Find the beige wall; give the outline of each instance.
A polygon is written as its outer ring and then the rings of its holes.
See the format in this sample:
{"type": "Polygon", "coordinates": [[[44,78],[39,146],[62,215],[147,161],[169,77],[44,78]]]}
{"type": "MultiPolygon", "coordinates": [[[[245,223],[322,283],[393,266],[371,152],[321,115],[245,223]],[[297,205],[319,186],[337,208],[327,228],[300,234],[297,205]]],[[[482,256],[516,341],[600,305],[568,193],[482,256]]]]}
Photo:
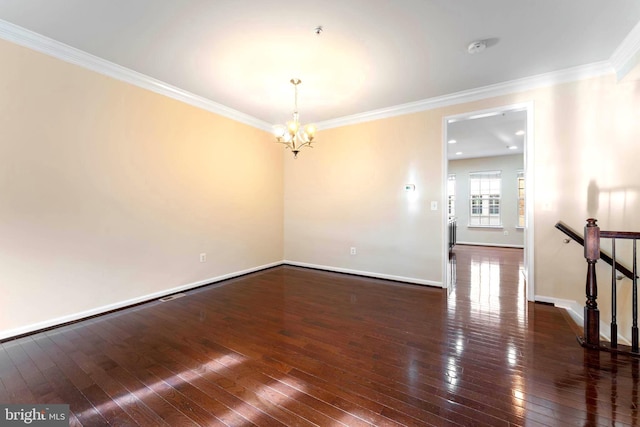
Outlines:
{"type": "Polygon", "coordinates": [[[322,131],[313,150],[302,151],[295,161],[290,153],[285,159],[285,260],[293,262],[416,281],[440,284],[442,273],[441,257],[442,235],[441,202],[442,146],[432,142],[441,140],[441,120],[438,114],[426,113],[414,114],[322,131]],[[438,201],[438,211],[431,211],[428,201],[438,201]],[[415,184],[415,192],[405,192],[404,184],[415,184]],[[356,247],[357,255],[350,255],[350,247],[356,247]]]}
{"type": "Polygon", "coordinates": [[[457,219],[457,241],[462,244],[466,243],[473,244],[524,247],[524,241],[523,229],[518,227],[518,195],[517,180],[518,172],[524,170],[523,154],[455,160],[448,161],[448,174],[456,174],[456,208],[455,215],[457,219]],[[469,227],[470,198],[469,191],[469,172],[501,171],[501,213],[502,227],[469,227]]]}
{"type": "MultiPolygon", "coordinates": [[[[429,200],[443,200],[442,141],[443,117],[531,101],[534,106],[534,136],[535,166],[532,172],[535,188],[534,201],[535,219],[535,292],[538,299],[573,302],[583,306],[585,267],[581,248],[574,244],[563,245],[563,235],[553,227],[559,219],[580,230],[586,218],[593,216],[607,229],[640,230],[640,168],[637,163],[640,156],[640,82],[616,83],[615,76],[611,75],[386,119],[322,131],[314,150],[302,152],[297,161],[285,158],[285,258],[302,263],[412,278],[418,281],[442,282],[442,210],[429,211],[429,200]],[[410,203],[402,188],[405,183],[416,183],[415,204],[410,203]],[[349,256],[350,246],[357,246],[357,256],[349,256]]],[[[603,317],[608,316],[607,309],[603,307],[603,317]]]]}
{"type": "Polygon", "coordinates": [[[0,40],[0,203],[0,338],[49,323],[183,286],[282,261],[283,255],[283,158],[281,146],[272,143],[268,133],[0,40]],[[207,262],[199,263],[199,253],[207,253],[207,262]]]}

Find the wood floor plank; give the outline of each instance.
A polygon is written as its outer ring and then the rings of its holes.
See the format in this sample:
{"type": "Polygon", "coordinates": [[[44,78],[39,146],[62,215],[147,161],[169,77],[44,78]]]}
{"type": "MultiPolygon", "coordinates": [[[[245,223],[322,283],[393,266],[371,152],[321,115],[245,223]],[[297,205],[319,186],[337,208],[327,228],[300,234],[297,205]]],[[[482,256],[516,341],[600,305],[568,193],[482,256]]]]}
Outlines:
{"type": "Polygon", "coordinates": [[[194,426],[198,424],[180,412],[177,408],[173,406],[159,395],[142,383],[129,372],[118,366],[118,367],[108,370],[107,374],[122,384],[125,390],[129,393],[137,397],[140,401],[144,401],[146,405],[156,413],[163,420],[170,426],[194,426]]]}
{"type": "Polygon", "coordinates": [[[19,345],[14,342],[9,342],[1,346],[0,351],[0,376],[7,391],[9,402],[19,404],[37,403],[37,399],[34,394],[34,391],[30,389],[20,372],[19,368],[10,356],[11,349],[19,345]]]}
{"type": "Polygon", "coordinates": [[[42,395],[51,392],[51,388],[49,387],[48,383],[39,370],[25,351],[20,342],[15,342],[4,345],[6,353],[12,361],[28,388],[36,395],[42,395]]]}
{"type": "MultiPolygon", "coordinates": [[[[285,420],[285,425],[291,425],[291,422],[297,422],[297,418],[292,414],[287,411],[283,412],[275,406],[267,405],[263,405],[262,400],[257,396],[240,387],[233,383],[231,388],[227,383],[222,383],[226,386],[217,387],[211,397],[224,403],[231,400],[234,404],[228,407],[235,409],[242,406],[237,402],[243,402],[250,406],[262,409],[266,409],[268,413],[276,413],[279,419],[281,418],[285,420]],[[230,392],[235,394],[229,394],[230,392]]],[[[174,377],[189,378],[189,372],[187,368],[182,366],[176,366],[174,361],[167,358],[168,353],[155,349],[152,356],[150,351],[143,350],[150,358],[157,357],[160,361],[152,359],[144,363],[153,365],[150,369],[157,365],[166,368],[172,368],[175,370],[167,369],[163,376],[169,378],[174,377]]],[[[129,364],[127,360],[120,360],[124,367],[129,364]]],[[[203,370],[198,368],[195,372],[199,374],[203,373],[203,370]]],[[[148,374],[145,369],[143,371],[143,377],[148,374]]],[[[256,418],[260,419],[264,416],[259,414],[256,418]]],[[[271,419],[268,419],[265,425],[269,425],[271,419]]],[[[142,340],[137,343],[139,345],[144,341],[142,340]]],[[[117,358],[120,355],[113,355],[117,358]]],[[[133,371],[135,375],[137,371],[133,371]]]]}
{"type": "Polygon", "coordinates": [[[147,387],[161,396],[175,407],[183,414],[193,420],[196,424],[201,425],[221,426],[226,425],[216,416],[211,414],[209,411],[202,407],[168,383],[166,378],[160,377],[148,371],[137,371],[136,375],[141,382],[147,387]]]}
{"type": "Polygon", "coordinates": [[[168,425],[157,413],[148,408],[144,399],[139,399],[135,394],[131,393],[104,370],[118,366],[103,354],[97,355],[88,355],[73,349],[70,339],[65,346],[62,340],[65,334],[59,334],[57,342],[61,344],[71,359],[86,373],[91,376],[96,385],[132,419],[138,424],[143,426],[148,425],[152,425],[159,426],[168,425]]]}
{"type": "MultiPolygon", "coordinates": [[[[294,418],[287,417],[287,422],[298,424],[305,422],[313,423],[317,421],[322,423],[318,425],[327,425],[332,420],[311,408],[306,408],[295,399],[287,402],[297,406],[297,411],[292,411],[289,406],[283,406],[280,402],[287,400],[285,396],[272,389],[255,378],[253,372],[244,370],[240,367],[234,365],[230,367],[221,362],[219,357],[214,357],[203,370],[208,374],[214,372],[219,385],[220,381],[228,387],[240,387],[245,393],[249,393],[255,396],[254,403],[262,402],[261,406],[265,408],[279,408],[279,416],[289,412],[294,418]]],[[[163,365],[169,367],[173,373],[196,371],[201,364],[185,355],[171,349],[161,353],[164,358],[163,365]]]]}
{"type": "Polygon", "coordinates": [[[640,369],[638,358],[587,351],[576,343],[573,326],[567,323],[568,316],[555,307],[526,302],[522,271],[522,249],[455,246],[456,280],[449,292],[440,289],[287,266],[273,268],[188,292],[187,296],[164,303],[157,301],[0,344],[0,403],[70,403],[70,425],[268,426],[432,426],[455,425],[474,426],[639,425],[640,369]]]}
{"type": "MultiPolygon", "coordinates": [[[[350,367],[352,371],[357,368],[359,368],[358,373],[367,379],[367,383],[375,382],[376,379],[387,387],[395,388],[396,384],[388,381],[386,376],[380,375],[376,375],[376,373],[372,371],[372,366],[367,365],[363,367],[358,367],[356,363],[354,363],[347,358],[341,358],[344,365],[343,367],[344,371],[335,375],[345,375],[346,370],[350,367]]],[[[313,351],[309,352],[305,347],[298,350],[302,354],[310,355],[309,357],[312,358],[313,351]]],[[[468,417],[457,421],[464,422],[469,422],[472,418],[468,417]]],[[[418,402],[417,406],[425,406],[428,402],[418,402]]],[[[437,410],[438,405],[436,403],[432,403],[434,410],[437,410]]],[[[446,400],[443,400],[437,403],[448,403],[446,400]]],[[[494,426],[501,422],[494,420],[494,426]]],[[[427,394],[426,399],[430,398],[427,394]]]]}
{"type": "Polygon", "coordinates": [[[109,397],[97,384],[93,384],[81,390],[81,391],[105,420],[107,420],[111,424],[121,426],[139,426],[139,424],[125,412],[121,408],[116,402],[109,398],[109,397]]]}
{"type": "MultiPolygon", "coordinates": [[[[78,387],[77,384],[81,384],[85,386],[90,382],[83,381],[79,381],[76,373],[72,369],[70,378],[56,363],[43,370],[43,374],[52,385],[58,395],[62,399],[56,403],[69,404],[72,413],[79,423],[85,426],[97,426],[104,425],[107,421],[87,398],[78,387]],[[77,381],[75,384],[71,378],[77,381]]],[[[41,355],[47,355],[54,359],[61,354],[51,349],[56,348],[45,334],[33,340],[41,350],[41,355]]],[[[61,359],[60,364],[64,366],[69,366],[61,359]]]]}
{"type": "Polygon", "coordinates": [[[11,402],[9,396],[9,394],[1,378],[0,379],[0,402],[10,403],[11,402]]]}

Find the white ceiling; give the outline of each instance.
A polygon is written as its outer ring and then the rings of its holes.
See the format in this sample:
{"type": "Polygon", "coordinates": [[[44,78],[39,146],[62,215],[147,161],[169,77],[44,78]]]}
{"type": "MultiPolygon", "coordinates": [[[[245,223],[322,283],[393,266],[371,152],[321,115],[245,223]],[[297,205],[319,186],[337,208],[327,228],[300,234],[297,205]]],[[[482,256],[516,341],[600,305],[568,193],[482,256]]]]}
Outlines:
{"type": "Polygon", "coordinates": [[[518,131],[526,131],[527,111],[521,109],[516,111],[504,111],[473,115],[462,120],[450,121],[447,125],[447,156],[449,160],[521,154],[524,152],[525,134],[517,135],[518,131]]]}
{"type": "Polygon", "coordinates": [[[0,0],[0,19],[4,20],[270,123],[281,122],[289,118],[294,100],[290,77],[301,77],[300,109],[302,122],[318,122],[453,93],[497,83],[607,60],[640,19],[640,1],[632,0],[322,0],[115,0],[0,0]],[[467,45],[477,39],[489,40],[489,47],[482,54],[468,55],[467,45]],[[317,37],[312,30],[320,24],[325,31],[317,37]]]}

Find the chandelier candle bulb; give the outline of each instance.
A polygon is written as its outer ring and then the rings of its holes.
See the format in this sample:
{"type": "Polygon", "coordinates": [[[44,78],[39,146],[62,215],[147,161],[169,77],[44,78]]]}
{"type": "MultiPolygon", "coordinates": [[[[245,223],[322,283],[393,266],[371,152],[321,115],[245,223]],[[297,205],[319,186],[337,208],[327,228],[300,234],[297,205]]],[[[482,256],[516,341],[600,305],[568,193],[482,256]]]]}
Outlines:
{"type": "Polygon", "coordinates": [[[315,134],[316,129],[314,125],[307,125],[305,129],[305,132],[310,142],[312,140],[315,134]]]}

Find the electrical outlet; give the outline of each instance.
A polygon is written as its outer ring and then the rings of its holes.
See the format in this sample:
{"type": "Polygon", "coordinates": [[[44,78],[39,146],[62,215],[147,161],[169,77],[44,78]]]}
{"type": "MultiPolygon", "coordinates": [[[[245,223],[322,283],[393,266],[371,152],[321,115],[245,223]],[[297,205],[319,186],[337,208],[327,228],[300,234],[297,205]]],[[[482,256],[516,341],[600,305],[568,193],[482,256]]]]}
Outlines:
{"type": "Polygon", "coordinates": [[[202,262],[206,262],[207,254],[205,253],[201,253],[200,256],[200,260],[201,264],[202,262]]]}
{"type": "Polygon", "coordinates": [[[504,230],[504,236],[508,236],[509,235],[509,231],[508,230],[504,230]]]}
{"type": "Polygon", "coordinates": [[[351,255],[355,255],[357,254],[356,247],[351,247],[350,249],[350,253],[351,255]]]}

